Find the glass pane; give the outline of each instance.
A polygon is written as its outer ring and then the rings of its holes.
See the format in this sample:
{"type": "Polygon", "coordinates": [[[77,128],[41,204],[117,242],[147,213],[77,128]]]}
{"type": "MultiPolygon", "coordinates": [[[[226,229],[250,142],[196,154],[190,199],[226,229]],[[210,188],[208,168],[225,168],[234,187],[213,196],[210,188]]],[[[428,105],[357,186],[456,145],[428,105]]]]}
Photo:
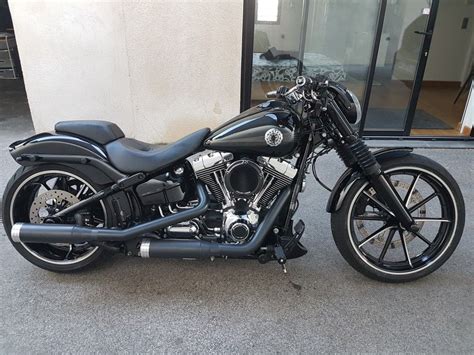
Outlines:
{"type": "Polygon", "coordinates": [[[318,74],[324,75],[335,81],[341,82],[355,93],[362,103],[365,89],[376,30],[380,1],[376,0],[315,0],[309,2],[309,10],[303,65],[303,74],[313,76],[318,74]]]}
{"type": "Polygon", "coordinates": [[[376,130],[391,131],[403,131],[405,127],[406,117],[410,102],[413,83],[416,77],[418,63],[424,37],[414,31],[426,31],[429,14],[429,6],[427,0],[398,0],[396,1],[388,1],[378,56],[370,101],[365,126],[366,131],[376,130]]]}
{"type": "Polygon", "coordinates": [[[463,134],[460,126],[468,100],[468,88],[474,73],[474,28],[471,24],[474,20],[474,1],[470,3],[462,0],[440,0],[429,53],[420,93],[411,130],[411,135],[445,136],[459,136],[463,134]],[[471,19],[467,18],[467,14],[471,14],[471,19]]]}
{"type": "Polygon", "coordinates": [[[256,18],[254,38],[254,51],[253,55],[251,104],[252,106],[266,100],[265,94],[270,91],[274,90],[283,85],[288,86],[292,86],[298,74],[298,57],[301,34],[301,30],[303,7],[303,0],[256,0],[256,18]]]}

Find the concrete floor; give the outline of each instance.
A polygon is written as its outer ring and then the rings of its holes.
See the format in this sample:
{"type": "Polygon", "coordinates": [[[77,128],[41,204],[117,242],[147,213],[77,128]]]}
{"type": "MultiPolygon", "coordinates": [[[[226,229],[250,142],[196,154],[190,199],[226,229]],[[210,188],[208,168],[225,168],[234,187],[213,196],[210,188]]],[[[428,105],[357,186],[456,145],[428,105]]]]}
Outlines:
{"type": "MultiPolygon", "coordinates": [[[[94,269],[76,274],[55,274],[38,269],[23,259],[13,248],[0,227],[0,353],[132,353],[150,352],[237,353],[392,352],[474,352],[474,266],[473,253],[474,161],[472,150],[418,150],[442,163],[460,183],[467,205],[466,226],[464,236],[457,250],[447,263],[431,276],[413,283],[397,285],[379,283],[368,279],[354,271],[340,256],[332,239],[328,216],[324,210],[328,194],[310,179],[297,217],[306,220],[307,227],[303,242],[310,251],[305,257],[288,262],[288,274],[284,275],[277,264],[260,265],[255,261],[234,260],[192,261],[128,258],[119,255],[111,257],[94,269]]],[[[28,134],[0,122],[0,191],[17,167],[5,149],[10,142],[28,134]]],[[[334,155],[321,161],[323,179],[331,183],[343,170],[334,155]]]]}

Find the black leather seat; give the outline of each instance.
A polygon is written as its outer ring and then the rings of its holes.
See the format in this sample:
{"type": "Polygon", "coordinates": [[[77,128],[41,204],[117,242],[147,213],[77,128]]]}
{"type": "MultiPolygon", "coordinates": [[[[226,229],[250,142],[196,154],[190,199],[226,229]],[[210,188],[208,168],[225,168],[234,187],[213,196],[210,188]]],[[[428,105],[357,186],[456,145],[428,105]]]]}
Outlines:
{"type": "Polygon", "coordinates": [[[110,161],[115,168],[124,173],[149,172],[160,170],[173,164],[174,163],[191,155],[200,148],[205,138],[209,135],[210,129],[204,128],[193,133],[175,142],[168,145],[154,145],[128,138],[121,138],[110,143],[105,146],[110,161]]]}
{"type": "Polygon", "coordinates": [[[123,131],[114,123],[106,121],[94,120],[77,120],[73,121],[63,121],[59,122],[54,126],[57,133],[65,133],[83,137],[103,145],[124,137],[123,131]]]}

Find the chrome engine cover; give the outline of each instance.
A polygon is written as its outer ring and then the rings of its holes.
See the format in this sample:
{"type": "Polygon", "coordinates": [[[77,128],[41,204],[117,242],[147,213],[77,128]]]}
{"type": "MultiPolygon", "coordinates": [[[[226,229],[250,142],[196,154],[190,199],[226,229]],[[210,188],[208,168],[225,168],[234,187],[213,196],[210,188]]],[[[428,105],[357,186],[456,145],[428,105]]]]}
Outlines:
{"type": "Polygon", "coordinates": [[[297,170],[288,162],[278,158],[259,157],[255,160],[247,159],[235,160],[232,153],[205,151],[187,159],[193,168],[196,178],[204,182],[217,201],[222,204],[222,233],[226,240],[233,243],[243,243],[249,239],[258,225],[260,211],[269,205],[281,189],[290,185],[297,174],[297,170]]]}

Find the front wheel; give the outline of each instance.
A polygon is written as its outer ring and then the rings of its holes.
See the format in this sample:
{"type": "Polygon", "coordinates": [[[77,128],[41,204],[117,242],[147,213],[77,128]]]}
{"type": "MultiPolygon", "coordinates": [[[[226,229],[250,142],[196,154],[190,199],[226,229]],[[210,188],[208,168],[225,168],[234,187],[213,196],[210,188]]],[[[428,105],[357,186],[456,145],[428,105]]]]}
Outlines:
{"type": "Polygon", "coordinates": [[[419,228],[418,232],[407,232],[398,222],[390,210],[377,195],[368,181],[361,179],[352,184],[338,212],[334,213],[331,220],[333,236],[339,250],[348,263],[358,271],[371,278],[387,282],[407,282],[426,276],[444,264],[454,251],[460,240],[464,228],[465,216],[464,202],[459,186],[447,170],[437,163],[423,156],[412,154],[408,156],[384,162],[381,167],[391,181],[419,228]]]}

